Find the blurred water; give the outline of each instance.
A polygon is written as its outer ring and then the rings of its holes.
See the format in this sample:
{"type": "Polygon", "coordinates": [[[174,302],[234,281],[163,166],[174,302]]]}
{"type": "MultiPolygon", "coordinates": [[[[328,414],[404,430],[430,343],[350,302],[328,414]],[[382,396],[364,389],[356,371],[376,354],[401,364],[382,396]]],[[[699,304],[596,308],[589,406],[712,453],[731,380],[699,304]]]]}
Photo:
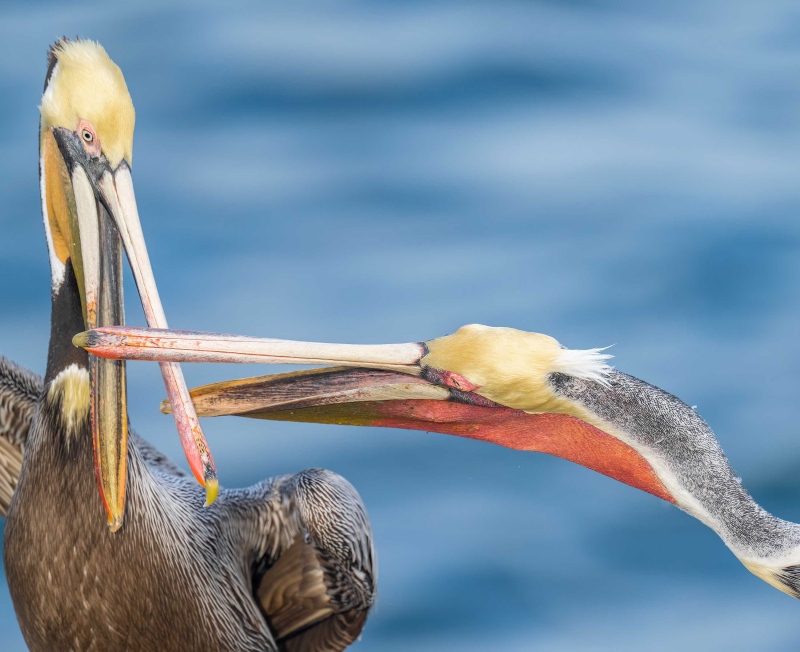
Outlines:
{"type": "MultiPolygon", "coordinates": [[[[96,37],[123,69],[138,111],[134,177],[152,260],[172,326],[316,340],[374,342],[428,339],[472,321],[547,332],[573,348],[615,344],[616,365],[699,405],[755,498],[782,517],[800,521],[798,366],[800,155],[800,7],[790,2],[655,1],[435,2],[246,3],[160,2],[116,3],[5,2],[0,10],[0,234],[0,350],[42,372],[48,334],[49,278],[38,205],[36,132],[47,45],[62,34],[96,37]]],[[[374,525],[380,560],[380,600],[356,650],[797,650],[797,603],[747,573],[711,531],[656,499],[565,462],[435,434],[222,420],[206,423],[224,484],[245,485],[269,475],[323,465],[347,476],[363,494],[374,525]]],[[[162,391],[155,366],[131,364],[129,401],[134,426],[178,461],[182,458],[170,419],[156,412],[162,391]]],[[[3,650],[24,650],[5,588],[0,608],[3,650]]],[[[190,384],[264,371],[256,368],[186,367],[190,384]]],[[[128,321],[144,323],[131,290],[128,321]]]]}

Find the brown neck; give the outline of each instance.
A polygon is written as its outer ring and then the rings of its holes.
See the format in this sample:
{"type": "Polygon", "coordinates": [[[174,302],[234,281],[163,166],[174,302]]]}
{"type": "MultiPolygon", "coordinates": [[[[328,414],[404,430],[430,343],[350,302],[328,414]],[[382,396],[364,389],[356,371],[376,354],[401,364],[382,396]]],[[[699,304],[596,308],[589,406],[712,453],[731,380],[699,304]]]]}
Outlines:
{"type": "Polygon", "coordinates": [[[73,364],[88,370],[88,355],[85,350],[75,347],[72,343],[72,337],[85,329],[79,291],[71,260],[68,258],[63,283],[52,292],[51,333],[45,379],[46,383],[52,381],[61,371],[73,364]]]}

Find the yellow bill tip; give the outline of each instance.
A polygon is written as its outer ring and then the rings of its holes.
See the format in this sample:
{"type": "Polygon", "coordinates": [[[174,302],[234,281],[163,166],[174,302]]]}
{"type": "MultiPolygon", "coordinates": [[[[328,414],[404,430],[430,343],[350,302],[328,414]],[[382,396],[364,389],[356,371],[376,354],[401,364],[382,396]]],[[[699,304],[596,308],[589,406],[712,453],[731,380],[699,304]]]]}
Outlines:
{"type": "Polygon", "coordinates": [[[72,341],[73,345],[80,348],[84,348],[88,345],[89,341],[89,333],[85,331],[77,334],[73,337],[72,341]]]}
{"type": "Polygon", "coordinates": [[[219,490],[219,484],[218,480],[215,476],[214,478],[207,478],[205,482],[206,496],[206,500],[203,507],[208,507],[214,503],[218,496],[219,490]]]}
{"type": "Polygon", "coordinates": [[[108,523],[109,531],[112,533],[114,533],[121,529],[123,524],[123,520],[121,516],[120,517],[110,518],[108,523]]]}
{"type": "Polygon", "coordinates": [[[159,408],[161,413],[166,414],[172,414],[172,406],[168,398],[161,401],[160,408],[159,408]]]}

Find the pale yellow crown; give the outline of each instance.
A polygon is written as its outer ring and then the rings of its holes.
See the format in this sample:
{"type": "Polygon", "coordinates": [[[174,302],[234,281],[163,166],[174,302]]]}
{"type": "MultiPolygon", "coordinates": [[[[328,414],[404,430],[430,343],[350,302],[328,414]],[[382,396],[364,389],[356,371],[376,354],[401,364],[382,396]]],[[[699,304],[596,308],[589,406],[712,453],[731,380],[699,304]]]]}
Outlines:
{"type": "Polygon", "coordinates": [[[602,349],[572,350],[564,348],[553,338],[543,334],[526,332],[511,328],[502,328],[471,324],[461,328],[453,334],[426,342],[429,352],[420,362],[426,366],[459,374],[478,387],[475,392],[505,406],[530,412],[564,412],[577,415],[570,402],[556,396],[548,379],[550,374],[559,372],[605,384],[607,375],[611,370],[604,361],[612,356],[602,353],[602,349]]]}
{"type": "Polygon", "coordinates": [[[102,46],[95,42],[86,40],[61,40],[53,46],[52,52],[57,61],[43,95],[40,108],[42,119],[42,131],[57,126],[76,130],[80,120],[88,120],[94,127],[102,148],[113,169],[124,159],[131,164],[135,115],[134,107],[121,70],[109,57],[102,46]]]}

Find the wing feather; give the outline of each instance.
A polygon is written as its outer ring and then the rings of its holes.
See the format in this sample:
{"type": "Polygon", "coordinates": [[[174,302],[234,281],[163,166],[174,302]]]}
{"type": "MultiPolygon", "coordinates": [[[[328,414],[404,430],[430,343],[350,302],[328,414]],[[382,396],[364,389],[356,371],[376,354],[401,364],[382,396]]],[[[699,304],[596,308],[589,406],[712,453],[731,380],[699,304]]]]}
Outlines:
{"type": "Polygon", "coordinates": [[[34,412],[43,388],[43,382],[40,376],[16,364],[0,355],[0,515],[5,516],[20,475],[23,454],[34,412]]]}
{"type": "MultiPolygon", "coordinates": [[[[281,650],[303,652],[341,652],[358,638],[374,601],[376,589],[374,553],[371,530],[364,506],[354,488],[343,478],[329,471],[313,469],[280,480],[277,490],[272,497],[281,514],[278,519],[288,536],[265,564],[267,569],[256,582],[256,595],[281,650]]],[[[274,525],[275,518],[264,520],[274,525]]]]}
{"type": "Polygon", "coordinates": [[[304,541],[302,537],[298,537],[263,577],[258,592],[258,596],[265,611],[269,616],[271,628],[277,639],[284,639],[334,614],[329,593],[329,588],[318,551],[304,541]]]}

